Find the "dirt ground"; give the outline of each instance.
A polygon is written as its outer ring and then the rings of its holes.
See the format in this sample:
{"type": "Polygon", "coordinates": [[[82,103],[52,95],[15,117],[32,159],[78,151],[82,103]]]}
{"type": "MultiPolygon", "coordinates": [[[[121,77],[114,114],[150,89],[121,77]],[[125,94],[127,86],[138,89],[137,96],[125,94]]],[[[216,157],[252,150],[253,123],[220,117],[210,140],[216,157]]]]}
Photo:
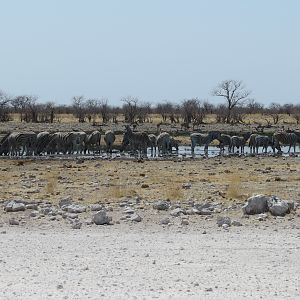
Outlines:
{"type": "Polygon", "coordinates": [[[299,208],[284,217],[273,217],[268,215],[265,221],[258,220],[257,216],[243,217],[241,207],[249,195],[264,193],[300,203],[300,157],[219,157],[203,159],[184,159],[143,161],[127,160],[78,160],[74,159],[14,160],[4,158],[0,160],[0,201],[3,205],[7,200],[22,199],[29,202],[44,203],[56,206],[61,199],[68,198],[80,205],[103,203],[112,219],[113,226],[91,224],[92,211],[78,214],[83,225],[80,230],[71,229],[70,220],[59,215],[38,214],[34,216],[30,210],[6,213],[1,206],[0,219],[0,299],[242,299],[300,299],[299,278],[300,266],[297,262],[300,252],[300,215],[299,208]],[[200,215],[170,216],[170,211],[158,211],[153,208],[153,202],[161,199],[169,200],[173,207],[190,208],[192,203],[210,203],[220,210],[210,215],[200,215]],[[226,228],[218,227],[216,223],[218,216],[227,216],[243,225],[226,228]],[[124,217],[125,207],[132,209],[142,217],[141,222],[132,222],[124,217]],[[161,225],[160,221],[167,217],[171,219],[169,225],[161,225]],[[19,221],[19,225],[9,225],[11,217],[19,221]],[[186,225],[182,223],[183,218],[188,221],[186,225]]]}
{"type": "Polygon", "coordinates": [[[300,162],[299,157],[218,157],[206,159],[188,159],[160,160],[139,162],[134,160],[90,160],[82,161],[57,159],[53,160],[20,160],[0,159],[0,186],[1,190],[0,195],[1,200],[16,198],[35,200],[45,200],[55,203],[63,197],[71,196],[74,201],[85,203],[104,203],[117,201],[123,198],[138,196],[145,200],[171,199],[171,201],[198,200],[202,201],[207,200],[227,203],[232,202],[244,202],[249,195],[261,193],[275,195],[285,199],[296,199],[300,194],[300,162]]]}

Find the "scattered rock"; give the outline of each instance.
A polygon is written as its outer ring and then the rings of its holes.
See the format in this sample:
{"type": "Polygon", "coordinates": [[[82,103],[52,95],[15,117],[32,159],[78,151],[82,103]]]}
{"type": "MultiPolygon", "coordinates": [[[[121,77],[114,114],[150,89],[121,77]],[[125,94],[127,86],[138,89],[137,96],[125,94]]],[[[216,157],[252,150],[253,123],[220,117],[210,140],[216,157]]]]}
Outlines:
{"type": "Polygon", "coordinates": [[[128,209],[127,207],[124,211],[125,214],[134,214],[135,213],[134,210],[128,207],[128,209]]]}
{"type": "Polygon", "coordinates": [[[159,201],[158,201],[153,204],[153,208],[159,210],[168,210],[170,206],[170,203],[166,201],[161,200],[159,201]]]}
{"type": "Polygon", "coordinates": [[[159,224],[162,225],[168,225],[170,223],[170,219],[167,217],[163,218],[162,220],[160,220],[159,224]]]}
{"type": "Polygon", "coordinates": [[[65,198],[64,198],[59,201],[59,207],[68,206],[72,204],[72,198],[73,197],[69,196],[65,198]]]}
{"type": "Polygon", "coordinates": [[[257,218],[258,221],[265,221],[268,217],[268,215],[264,213],[260,214],[259,214],[257,218]]]}
{"type": "Polygon", "coordinates": [[[81,229],[82,225],[82,223],[78,221],[79,222],[74,222],[71,227],[73,229],[81,229]]]}
{"type": "Polygon", "coordinates": [[[231,226],[231,219],[229,217],[225,217],[219,216],[217,219],[217,225],[220,227],[224,225],[224,224],[228,224],[226,225],[231,226]]]}
{"type": "Polygon", "coordinates": [[[67,211],[70,213],[82,213],[86,211],[86,206],[76,204],[72,204],[67,207],[67,211]]]}
{"type": "Polygon", "coordinates": [[[9,219],[9,225],[19,225],[19,221],[13,218],[9,219]]]}
{"type": "Polygon", "coordinates": [[[93,204],[89,206],[91,211],[99,211],[104,209],[104,206],[100,204],[93,204]]]}
{"type": "Polygon", "coordinates": [[[144,183],[144,184],[141,185],[141,188],[149,188],[149,185],[144,183]]]}
{"type": "Polygon", "coordinates": [[[232,221],[231,225],[234,226],[242,226],[242,223],[238,221],[234,220],[235,221],[232,221]]]}
{"type": "Polygon", "coordinates": [[[133,214],[130,219],[131,221],[136,222],[141,222],[142,220],[141,216],[140,216],[137,214],[133,214]]]}
{"type": "Polygon", "coordinates": [[[24,203],[19,203],[13,200],[13,201],[8,202],[5,206],[4,209],[7,212],[12,212],[25,211],[26,208],[24,203]]]}
{"type": "Polygon", "coordinates": [[[181,221],[181,225],[189,225],[189,223],[188,219],[182,219],[181,221]]]}
{"type": "Polygon", "coordinates": [[[93,217],[93,222],[97,225],[111,224],[109,223],[112,221],[112,217],[106,215],[106,211],[104,210],[97,212],[93,217]]]}
{"type": "Polygon", "coordinates": [[[190,189],[192,185],[189,183],[184,183],[183,185],[182,183],[182,188],[185,189],[190,189]]]}
{"type": "Polygon", "coordinates": [[[176,217],[177,217],[184,213],[184,211],[180,208],[176,208],[174,209],[170,212],[170,214],[171,216],[176,217]]]}

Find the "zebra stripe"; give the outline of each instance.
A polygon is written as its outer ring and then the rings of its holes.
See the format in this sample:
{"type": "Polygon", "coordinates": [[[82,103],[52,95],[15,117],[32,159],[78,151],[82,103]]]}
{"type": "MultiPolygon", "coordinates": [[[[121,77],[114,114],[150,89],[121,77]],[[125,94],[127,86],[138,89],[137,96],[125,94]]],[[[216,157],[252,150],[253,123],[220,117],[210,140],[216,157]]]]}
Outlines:
{"type": "Polygon", "coordinates": [[[36,149],[36,143],[37,135],[33,132],[27,132],[23,133],[17,132],[12,132],[8,137],[8,141],[9,151],[11,156],[24,155],[25,152],[27,156],[28,155],[32,155],[35,153],[36,149]]]}
{"type": "Polygon", "coordinates": [[[262,147],[262,149],[266,154],[267,152],[268,145],[269,147],[270,145],[273,149],[273,143],[272,138],[268,137],[270,136],[257,135],[255,138],[255,144],[256,152],[258,155],[258,151],[259,147],[262,147]]]}
{"type": "Polygon", "coordinates": [[[279,151],[281,151],[281,149],[280,145],[288,145],[289,147],[288,153],[290,152],[292,145],[294,148],[294,154],[296,151],[296,144],[299,143],[300,143],[300,133],[294,133],[296,132],[291,133],[283,132],[278,132],[273,134],[273,139],[274,147],[279,151]]]}
{"type": "Polygon", "coordinates": [[[158,152],[164,154],[168,154],[169,150],[170,150],[170,146],[171,138],[168,132],[163,132],[158,135],[157,140],[158,152]]]}
{"type": "Polygon", "coordinates": [[[219,145],[221,153],[222,152],[224,152],[225,148],[224,146],[227,146],[228,148],[228,152],[231,152],[231,136],[226,134],[220,134],[220,137],[218,139],[220,143],[219,145]]]}
{"type": "Polygon", "coordinates": [[[106,148],[107,152],[112,153],[112,147],[115,140],[115,135],[113,131],[109,130],[107,131],[106,131],[104,136],[104,140],[106,144],[106,148]]]}
{"type": "Polygon", "coordinates": [[[221,138],[220,137],[220,133],[218,132],[210,132],[206,134],[202,133],[193,133],[190,135],[191,143],[191,150],[193,154],[195,146],[203,146],[204,144],[204,151],[207,152],[208,148],[208,146],[213,140],[221,138]]]}
{"type": "Polygon", "coordinates": [[[100,153],[101,134],[99,131],[93,131],[92,133],[87,136],[86,145],[86,150],[90,153],[92,150],[94,154],[95,152],[95,151],[100,153]]]}
{"type": "Polygon", "coordinates": [[[150,143],[150,140],[148,134],[144,132],[132,132],[132,131],[129,125],[126,125],[122,143],[122,150],[124,150],[126,146],[130,146],[133,151],[138,151],[141,155],[142,151],[143,153],[147,153],[147,147],[150,143]]]}

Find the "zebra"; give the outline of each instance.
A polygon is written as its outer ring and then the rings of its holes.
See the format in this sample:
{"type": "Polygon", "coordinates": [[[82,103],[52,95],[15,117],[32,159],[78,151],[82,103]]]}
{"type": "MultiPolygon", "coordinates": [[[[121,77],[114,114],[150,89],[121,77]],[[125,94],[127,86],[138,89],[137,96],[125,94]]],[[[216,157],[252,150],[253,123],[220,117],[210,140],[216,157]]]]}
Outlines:
{"type": "Polygon", "coordinates": [[[115,135],[113,131],[109,130],[107,131],[106,131],[104,136],[104,140],[106,144],[106,148],[107,152],[112,153],[112,147],[115,140],[115,135]]]}
{"type": "Polygon", "coordinates": [[[86,149],[84,149],[90,153],[91,150],[93,150],[95,154],[95,150],[96,151],[100,153],[101,134],[101,133],[98,131],[93,131],[92,133],[87,136],[86,145],[86,149]]]}
{"type": "Polygon", "coordinates": [[[218,132],[211,132],[207,133],[193,133],[190,135],[191,143],[191,150],[193,154],[194,152],[195,146],[199,145],[200,146],[204,145],[204,150],[207,154],[208,148],[208,146],[213,140],[221,138],[220,137],[220,133],[218,132]]]}
{"type": "Polygon", "coordinates": [[[72,146],[71,153],[72,155],[76,151],[77,154],[82,154],[85,150],[87,139],[87,135],[85,132],[81,131],[79,132],[71,132],[70,135],[71,142],[72,146]]]}
{"type": "MultiPolygon", "coordinates": [[[[48,132],[41,132],[37,134],[36,150],[36,154],[39,155],[40,155],[45,152],[46,152],[47,145],[48,145],[52,138],[53,134],[51,134],[48,132]]],[[[46,153],[49,154],[51,153],[46,153]]]]}
{"type": "Polygon", "coordinates": [[[258,135],[259,134],[254,133],[252,135],[251,133],[248,144],[250,149],[250,153],[252,154],[253,152],[255,155],[256,145],[255,147],[256,143],[256,140],[255,140],[258,135]]]}
{"type": "Polygon", "coordinates": [[[219,145],[220,149],[221,150],[219,151],[223,153],[225,150],[224,146],[228,146],[228,151],[230,154],[231,150],[231,136],[227,134],[220,134],[220,137],[218,139],[220,143],[219,145]]]}
{"type": "Polygon", "coordinates": [[[134,133],[131,129],[129,125],[125,125],[125,132],[123,137],[122,146],[122,150],[124,150],[126,146],[130,146],[133,151],[138,151],[141,155],[142,151],[145,155],[147,152],[147,147],[150,143],[150,140],[148,134],[144,132],[136,132],[134,133]]]}
{"type": "Polygon", "coordinates": [[[275,151],[275,147],[278,151],[282,151],[281,150],[280,144],[287,145],[289,145],[289,148],[288,153],[290,153],[291,148],[293,145],[294,149],[294,154],[296,151],[296,144],[299,143],[300,143],[300,133],[294,133],[296,132],[291,133],[283,132],[278,132],[273,134],[273,140],[274,146],[273,150],[275,151]]]}
{"type": "MultiPolygon", "coordinates": [[[[267,153],[267,150],[268,146],[271,146],[274,152],[273,141],[273,139],[268,136],[258,135],[256,135],[255,140],[255,145],[257,155],[258,153],[258,148],[262,146],[264,152],[267,153]]],[[[254,151],[255,153],[255,150],[254,151]]]]}
{"type": "Polygon", "coordinates": [[[169,150],[169,152],[172,152],[172,150],[174,147],[177,153],[179,149],[179,144],[177,140],[176,140],[172,137],[170,137],[169,150]]]}
{"type": "Polygon", "coordinates": [[[11,134],[9,133],[7,134],[1,139],[0,144],[0,156],[5,155],[5,156],[9,154],[9,151],[8,136],[11,134]]]}
{"type": "Polygon", "coordinates": [[[26,155],[31,155],[35,154],[36,148],[36,141],[37,137],[36,133],[32,132],[26,132],[22,133],[18,132],[12,132],[8,137],[8,142],[9,152],[11,156],[15,156],[19,155],[23,156],[26,151],[26,155]]]}
{"type": "Polygon", "coordinates": [[[245,138],[244,137],[236,136],[232,136],[231,139],[231,147],[233,154],[234,152],[235,147],[239,150],[240,147],[241,149],[241,153],[244,153],[244,149],[246,142],[245,138]]]}
{"type": "Polygon", "coordinates": [[[73,136],[71,132],[56,132],[52,135],[51,139],[46,147],[46,152],[50,154],[57,154],[61,153],[66,154],[71,154],[73,149],[73,142],[72,140],[73,136]]]}
{"type": "Polygon", "coordinates": [[[150,145],[151,150],[151,154],[153,154],[153,149],[155,154],[156,154],[157,143],[157,139],[156,135],[152,134],[148,134],[148,135],[150,142],[149,147],[150,145]]]}
{"type": "Polygon", "coordinates": [[[171,139],[170,134],[166,132],[163,132],[158,135],[157,140],[158,152],[164,154],[168,154],[168,153],[170,150],[170,145],[171,139]]]}

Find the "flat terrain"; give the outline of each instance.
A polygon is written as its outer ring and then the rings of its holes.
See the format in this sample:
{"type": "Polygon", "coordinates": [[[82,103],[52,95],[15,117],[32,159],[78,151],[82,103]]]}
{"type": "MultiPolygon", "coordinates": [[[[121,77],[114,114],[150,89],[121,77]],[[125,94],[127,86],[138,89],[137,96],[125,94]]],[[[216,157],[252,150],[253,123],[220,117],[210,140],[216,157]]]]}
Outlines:
{"type": "Polygon", "coordinates": [[[39,211],[30,209],[19,212],[0,212],[0,299],[222,299],[275,299],[300,299],[299,277],[300,265],[297,261],[300,256],[300,215],[299,208],[284,217],[272,217],[269,213],[265,221],[259,221],[257,216],[243,217],[241,208],[248,196],[255,194],[273,194],[283,199],[300,202],[300,157],[260,157],[220,157],[193,160],[189,159],[160,160],[139,162],[132,160],[78,160],[74,159],[14,160],[4,158],[0,160],[0,201],[4,204],[7,200],[20,199],[29,203],[39,203],[39,211]],[[45,210],[45,206],[57,209],[59,201],[66,198],[86,207],[94,203],[103,204],[112,218],[113,225],[97,225],[90,223],[94,213],[89,209],[75,217],[83,223],[81,229],[72,229],[74,215],[48,214],[45,210]],[[187,213],[195,203],[212,205],[215,209],[211,215],[202,215],[187,213]],[[226,228],[218,227],[216,223],[219,216],[227,216],[243,225],[226,228]],[[168,200],[173,207],[166,211],[153,210],[153,203],[159,199],[168,200]],[[134,222],[125,217],[129,208],[142,218],[141,222],[134,222]],[[171,216],[170,212],[178,206],[187,212],[178,216],[171,216]],[[171,220],[169,225],[160,225],[161,220],[167,217],[171,220]],[[19,225],[9,225],[11,218],[18,221],[19,225]]]}

